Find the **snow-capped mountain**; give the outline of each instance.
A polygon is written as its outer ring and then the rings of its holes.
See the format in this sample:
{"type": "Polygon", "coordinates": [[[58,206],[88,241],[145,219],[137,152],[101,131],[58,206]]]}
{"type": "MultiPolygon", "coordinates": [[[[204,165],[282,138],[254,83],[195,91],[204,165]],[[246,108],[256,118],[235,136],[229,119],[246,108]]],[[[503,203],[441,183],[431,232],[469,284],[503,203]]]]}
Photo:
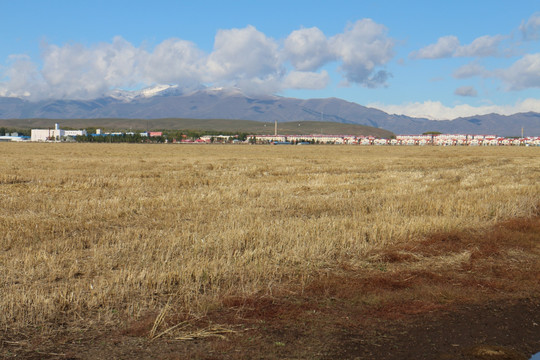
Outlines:
{"type": "Polygon", "coordinates": [[[115,99],[120,100],[127,101],[131,101],[135,99],[146,98],[150,98],[156,96],[161,96],[182,95],[182,90],[176,85],[159,84],[154,86],[148,87],[138,90],[116,90],[112,93],[109,96],[115,99]]]}
{"type": "Polygon", "coordinates": [[[272,95],[262,96],[248,96],[238,89],[206,88],[183,93],[177,85],[157,85],[152,87],[134,91],[117,91],[114,95],[92,100],[51,100],[32,102],[17,98],[0,97],[0,119],[23,119],[38,118],[61,119],[112,118],[141,119],[173,118],[208,119],[230,119],[272,122],[276,119],[280,122],[299,121],[327,121],[365,125],[389,130],[397,134],[416,134],[428,131],[438,131],[446,133],[491,134],[507,136],[520,136],[522,126],[527,135],[540,136],[540,113],[524,113],[505,116],[494,114],[440,121],[396,115],[391,115],[377,109],[365,107],[358,104],[335,98],[317,99],[303,99],[289,98],[272,95]]]}

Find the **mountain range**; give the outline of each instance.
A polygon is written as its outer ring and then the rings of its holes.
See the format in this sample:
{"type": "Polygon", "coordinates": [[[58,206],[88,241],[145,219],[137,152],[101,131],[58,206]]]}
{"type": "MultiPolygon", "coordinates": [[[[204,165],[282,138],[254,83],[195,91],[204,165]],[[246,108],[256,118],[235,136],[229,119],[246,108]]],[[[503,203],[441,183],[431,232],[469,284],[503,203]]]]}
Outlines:
{"type": "Polygon", "coordinates": [[[396,134],[415,134],[431,131],[448,133],[489,134],[504,136],[520,136],[523,127],[526,136],[540,136],[540,113],[520,113],[508,116],[493,114],[438,121],[392,114],[336,98],[314,99],[300,99],[275,96],[248,96],[236,89],[202,89],[188,93],[182,93],[177,86],[162,85],[137,91],[118,91],[109,96],[91,100],[43,100],[34,102],[18,98],[0,97],[0,119],[24,119],[37,118],[62,119],[130,118],[135,119],[183,118],[206,119],[233,119],[272,122],[319,121],[366,125],[391,131],[396,134]]]}

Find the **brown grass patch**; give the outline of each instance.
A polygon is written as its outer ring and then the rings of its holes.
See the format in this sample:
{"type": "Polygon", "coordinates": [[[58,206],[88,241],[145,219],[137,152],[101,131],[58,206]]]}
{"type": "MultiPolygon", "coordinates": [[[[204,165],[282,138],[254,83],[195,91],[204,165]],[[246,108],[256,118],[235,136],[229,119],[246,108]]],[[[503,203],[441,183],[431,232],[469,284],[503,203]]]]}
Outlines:
{"type": "Polygon", "coordinates": [[[135,320],[130,321],[127,325],[125,329],[121,331],[121,335],[139,337],[144,337],[148,336],[155,322],[157,314],[155,313],[148,313],[135,320]]]}
{"type": "Polygon", "coordinates": [[[317,306],[304,298],[295,296],[290,298],[284,297],[235,297],[225,298],[222,303],[225,309],[232,311],[230,314],[237,319],[254,319],[264,321],[280,321],[278,320],[293,321],[299,318],[307,311],[317,309],[317,306]]]}
{"type": "Polygon", "coordinates": [[[538,276],[538,236],[540,225],[526,220],[538,212],[540,190],[536,173],[540,162],[537,148],[468,149],[410,149],[339,147],[160,146],[89,144],[0,144],[0,168],[10,172],[0,176],[0,226],[3,230],[0,245],[0,328],[19,330],[38,327],[44,333],[59,327],[125,328],[126,323],[134,321],[126,331],[135,334],[147,331],[146,314],[159,314],[167,303],[171,308],[156,332],[178,324],[183,318],[198,319],[229,307],[253,318],[299,318],[308,311],[329,311],[336,303],[353,310],[400,301],[413,305],[421,296],[428,305],[483,298],[482,291],[502,297],[528,293],[516,283],[531,284],[538,276]],[[479,291],[477,295],[464,296],[471,288],[479,291]]]}
{"type": "Polygon", "coordinates": [[[413,254],[404,252],[403,251],[389,250],[391,251],[386,251],[381,254],[379,259],[383,262],[388,263],[392,263],[411,262],[416,260],[415,256],[413,254]]]}
{"type": "Polygon", "coordinates": [[[341,266],[339,272],[321,275],[315,278],[305,289],[304,294],[309,297],[322,298],[332,298],[351,301],[368,308],[374,305],[379,317],[386,313],[391,317],[402,315],[418,314],[446,307],[450,304],[466,302],[479,302],[497,298],[507,298],[533,295],[540,290],[540,265],[538,261],[540,254],[540,217],[503,221],[483,231],[472,230],[452,231],[448,233],[440,232],[430,235],[417,243],[411,242],[386,247],[379,256],[375,256],[370,270],[341,266]],[[464,253],[461,261],[449,260],[464,253]]]}

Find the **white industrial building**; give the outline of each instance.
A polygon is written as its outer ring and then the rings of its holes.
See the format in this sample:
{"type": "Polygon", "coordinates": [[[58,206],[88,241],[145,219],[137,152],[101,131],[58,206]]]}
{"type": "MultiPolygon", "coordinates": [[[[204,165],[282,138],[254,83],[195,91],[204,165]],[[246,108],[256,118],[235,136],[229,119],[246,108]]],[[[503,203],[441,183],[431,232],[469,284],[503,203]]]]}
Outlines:
{"type": "Polygon", "coordinates": [[[31,141],[37,142],[56,141],[60,141],[64,140],[68,137],[82,136],[86,136],[87,134],[86,130],[66,130],[60,129],[58,124],[55,124],[55,129],[31,129],[31,141]]]}

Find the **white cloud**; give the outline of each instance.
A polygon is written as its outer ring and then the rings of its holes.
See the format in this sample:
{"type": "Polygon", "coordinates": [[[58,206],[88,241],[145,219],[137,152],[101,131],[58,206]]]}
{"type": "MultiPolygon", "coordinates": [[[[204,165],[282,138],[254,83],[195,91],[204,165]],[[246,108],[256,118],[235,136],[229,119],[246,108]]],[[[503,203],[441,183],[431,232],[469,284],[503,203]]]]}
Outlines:
{"type": "Polygon", "coordinates": [[[386,27],[369,19],[362,19],[348,26],[343,33],[328,38],[316,27],[294,31],[285,39],[283,53],[284,58],[290,61],[297,71],[313,71],[332,61],[341,62],[340,69],[348,83],[354,83],[369,87],[376,87],[385,84],[390,74],[385,71],[377,68],[385,65],[393,56],[394,40],[388,37],[386,27]]]}
{"type": "Polygon", "coordinates": [[[540,40],[540,12],[534,14],[529,18],[527,22],[522,22],[520,28],[522,35],[525,40],[540,40]]]}
{"type": "Polygon", "coordinates": [[[194,43],[179,39],[168,39],[157,45],[152,53],[144,52],[141,57],[139,72],[144,82],[149,83],[167,84],[168,83],[181,84],[183,88],[196,88],[201,83],[201,79],[205,73],[205,68],[206,54],[196,47],[194,43]]]}
{"type": "Polygon", "coordinates": [[[344,32],[328,38],[317,27],[293,31],[282,43],[267,36],[252,26],[238,29],[220,30],[216,33],[213,51],[207,54],[191,42],[174,38],[165,40],[150,50],[140,47],[136,47],[121,37],[116,37],[109,43],[101,43],[90,46],[74,43],[60,45],[44,44],[40,67],[28,57],[15,57],[0,74],[0,96],[25,96],[31,99],[55,98],[90,99],[106,95],[115,90],[160,84],[176,84],[181,89],[194,89],[203,85],[223,87],[236,86],[248,93],[274,93],[289,88],[321,89],[329,84],[329,76],[326,71],[316,72],[320,67],[333,61],[338,62],[346,82],[370,87],[383,86],[390,75],[382,68],[393,56],[394,41],[387,36],[385,27],[369,19],[362,19],[347,27],[344,32]],[[294,66],[293,70],[288,69],[288,62],[294,66]]]}
{"type": "Polygon", "coordinates": [[[479,57],[496,56],[498,53],[498,47],[505,37],[501,35],[491,36],[486,35],[475,39],[471,44],[465,45],[460,45],[460,40],[455,36],[451,35],[439,38],[435,44],[431,44],[417,51],[411,53],[409,57],[420,59],[437,59],[455,57],[479,57]]]}
{"type": "Polygon", "coordinates": [[[320,89],[325,88],[328,84],[330,80],[329,76],[327,72],[323,70],[321,73],[298,71],[293,71],[288,74],[285,78],[283,82],[283,87],[287,89],[320,89]]]}
{"type": "Polygon", "coordinates": [[[320,29],[315,27],[311,28],[306,28],[294,31],[284,40],[284,55],[285,59],[289,60],[296,69],[302,71],[312,71],[316,70],[325,64],[335,59],[335,55],[331,53],[328,39],[320,29]]]}
{"type": "Polygon", "coordinates": [[[414,102],[398,105],[390,105],[379,103],[372,103],[367,106],[376,108],[391,114],[404,115],[414,117],[425,118],[433,120],[450,120],[455,118],[496,113],[503,115],[510,115],[522,112],[540,112],[540,99],[529,98],[523,101],[519,101],[512,105],[496,105],[474,106],[466,104],[462,104],[451,107],[445,106],[441,102],[437,101],[414,102]]]}
{"type": "Polygon", "coordinates": [[[467,97],[476,97],[478,94],[476,90],[473,86],[463,86],[458,88],[454,91],[454,93],[455,95],[467,97]]]}
{"type": "Polygon", "coordinates": [[[506,84],[509,90],[521,90],[529,88],[536,88],[540,87],[540,53],[534,54],[527,54],[506,69],[500,69],[492,72],[491,76],[499,78],[506,84]]]}
{"type": "Polygon", "coordinates": [[[505,37],[500,35],[493,36],[489,36],[485,35],[487,36],[482,36],[474,40],[471,44],[467,45],[459,46],[455,51],[453,55],[455,57],[478,57],[497,56],[499,44],[503,41],[505,37]]]}
{"type": "Polygon", "coordinates": [[[346,80],[352,83],[356,83],[371,87],[385,84],[386,80],[389,76],[387,72],[383,70],[376,71],[376,67],[386,64],[393,56],[394,41],[386,35],[387,29],[382,25],[376,23],[370,19],[364,19],[358,21],[347,28],[344,33],[336,35],[330,39],[330,46],[332,51],[342,62],[340,69],[344,72],[346,80]]]}
{"type": "Polygon", "coordinates": [[[455,78],[461,79],[474,77],[475,76],[483,76],[487,75],[487,70],[482,66],[477,63],[470,63],[465,65],[464,65],[454,71],[453,76],[455,78]]]}
{"type": "Polygon", "coordinates": [[[61,47],[54,45],[47,45],[43,52],[43,66],[41,70],[41,74],[47,85],[50,96],[54,98],[91,98],[104,94],[112,87],[120,87],[131,86],[137,82],[137,61],[141,51],[120,37],[115,37],[112,43],[103,43],[87,48],[79,44],[68,44],[61,47]]]}
{"type": "Polygon", "coordinates": [[[454,71],[453,78],[464,79],[479,76],[486,78],[496,78],[500,80],[505,84],[506,90],[511,91],[517,91],[532,88],[540,88],[540,52],[533,54],[527,54],[513,63],[512,65],[504,69],[488,70],[482,66],[475,62],[464,65],[454,71]]]}
{"type": "Polygon", "coordinates": [[[438,40],[435,44],[431,44],[415,52],[411,53],[410,57],[420,59],[438,59],[442,58],[451,57],[460,45],[458,38],[455,36],[446,36],[438,39],[438,40]]]}
{"type": "Polygon", "coordinates": [[[262,79],[270,75],[278,75],[282,70],[282,66],[279,61],[278,44],[273,40],[267,37],[252,26],[241,29],[219,30],[216,36],[213,52],[208,56],[207,67],[210,76],[209,80],[233,80],[262,79]]]}
{"type": "Polygon", "coordinates": [[[9,82],[0,82],[0,96],[13,97],[23,96],[28,97],[32,96],[33,93],[42,93],[46,85],[42,77],[36,64],[32,62],[28,56],[22,55],[12,55],[9,59],[10,65],[5,72],[5,77],[7,77],[9,82]]]}

